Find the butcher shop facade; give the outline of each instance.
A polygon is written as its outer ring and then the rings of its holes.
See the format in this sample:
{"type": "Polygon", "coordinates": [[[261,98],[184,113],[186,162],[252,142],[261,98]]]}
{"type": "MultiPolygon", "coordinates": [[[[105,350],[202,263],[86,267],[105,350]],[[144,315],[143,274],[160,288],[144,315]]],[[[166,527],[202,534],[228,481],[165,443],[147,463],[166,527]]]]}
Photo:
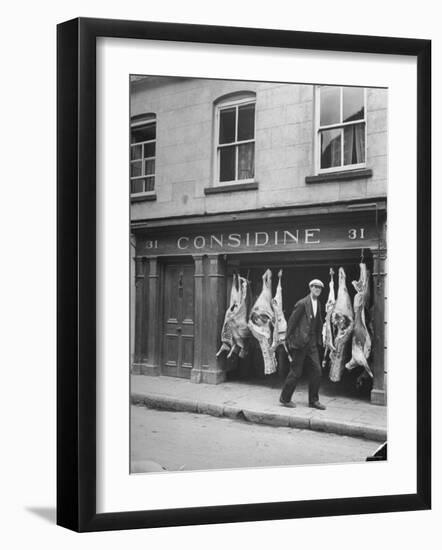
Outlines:
{"type": "MultiPolygon", "coordinates": [[[[343,395],[357,387],[368,387],[367,396],[373,403],[386,404],[386,365],[385,354],[386,200],[379,198],[368,203],[363,201],[344,201],[326,205],[304,206],[199,216],[176,217],[133,223],[135,279],[135,303],[133,372],[148,375],[161,375],[186,378],[198,383],[218,384],[228,380],[242,380],[266,383],[272,377],[282,377],[287,373],[289,352],[283,342],[276,343],[271,350],[276,372],[269,371],[264,353],[252,331],[246,330],[239,346],[223,344],[227,311],[240,280],[244,282],[247,294],[244,298],[244,322],[249,323],[250,311],[263,289],[263,275],[270,272],[271,295],[276,297],[278,286],[283,316],[288,319],[295,303],[308,293],[308,282],[314,278],[322,280],[325,287],[320,299],[324,319],[332,281],[336,297],[341,283],[338,273],[345,274],[344,285],[353,304],[361,274],[361,263],[368,272],[367,299],[363,306],[365,325],[370,336],[371,348],[368,352],[368,370],[357,363],[354,369],[344,368],[352,359],[352,335],[346,344],[333,383],[343,395]]],[[[331,356],[324,363],[323,380],[331,378],[331,356]]]]}
{"type": "Polygon", "coordinates": [[[181,377],[196,383],[219,384],[227,381],[279,385],[289,370],[290,357],[285,330],[295,303],[309,293],[309,280],[320,279],[325,286],[319,298],[324,325],[323,391],[359,396],[378,404],[386,404],[386,245],[388,154],[388,90],[382,88],[133,75],[130,82],[130,228],[131,250],[131,371],[136,374],[181,377]]]}

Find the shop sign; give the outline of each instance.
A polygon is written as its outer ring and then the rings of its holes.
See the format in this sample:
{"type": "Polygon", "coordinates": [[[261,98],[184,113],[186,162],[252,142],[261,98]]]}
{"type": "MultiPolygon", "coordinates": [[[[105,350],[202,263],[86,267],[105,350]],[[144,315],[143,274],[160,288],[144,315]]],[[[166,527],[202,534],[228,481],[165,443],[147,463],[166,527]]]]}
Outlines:
{"type": "Polygon", "coordinates": [[[343,226],[314,224],[303,227],[286,224],[280,225],[267,229],[255,229],[224,231],[184,231],[174,234],[149,234],[138,239],[137,253],[141,255],[154,253],[161,255],[207,253],[236,253],[270,251],[289,251],[328,248],[369,247],[377,244],[377,233],[374,226],[370,224],[350,224],[343,226]]]}

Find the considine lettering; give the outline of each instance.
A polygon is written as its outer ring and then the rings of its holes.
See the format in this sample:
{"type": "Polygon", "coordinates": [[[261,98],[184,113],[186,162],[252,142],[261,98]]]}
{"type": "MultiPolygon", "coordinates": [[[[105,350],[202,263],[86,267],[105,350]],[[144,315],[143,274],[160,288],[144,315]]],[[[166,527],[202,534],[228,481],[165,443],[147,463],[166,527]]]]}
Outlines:
{"type": "Polygon", "coordinates": [[[320,228],[310,228],[301,230],[278,230],[271,232],[260,231],[241,234],[237,233],[223,234],[198,235],[193,237],[183,236],[177,238],[177,248],[181,250],[192,248],[197,250],[204,249],[214,249],[237,248],[242,246],[248,248],[256,248],[265,247],[269,245],[284,245],[304,243],[307,244],[320,244],[320,228]]]}

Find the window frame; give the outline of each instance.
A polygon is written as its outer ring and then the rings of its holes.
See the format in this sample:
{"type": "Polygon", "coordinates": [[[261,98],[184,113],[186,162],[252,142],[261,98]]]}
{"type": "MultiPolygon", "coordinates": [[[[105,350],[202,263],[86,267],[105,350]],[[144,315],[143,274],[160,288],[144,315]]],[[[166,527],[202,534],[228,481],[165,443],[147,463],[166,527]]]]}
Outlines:
{"type": "Polygon", "coordinates": [[[367,88],[358,85],[357,88],[362,88],[364,92],[364,118],[356,121],[342,122],[321,126],[320,123],[320,111],[321,89],[328,88],[340,88],[340,122],[343,118],[343,92],[344,88],[353,88],[357,86],[345,86],[321,85],[315,87],[315,149],[316,153],[315,157],[315,168],[317,174],[323,174],[341,172],[367,168],[367,88]],[[344,128],[357,125],[364,124],[364,162],[354,164],[344,165],[344,128]],[[320,136],[322,131],[327,130],[332,130],[335,129],[341,129],[341,165],[327,168],[321,168],[321,141],[320,136]]]}
{"type": "Polygon", "coordinates": [[[256,182],[255,162],[256,156],[256,93],[250,93],[245,95],[241,93],[241,97],[234,97],[221,101],[215,105],[215,133],[214,172],[214,182],[215,186],[233,185],[232,186],[256,182]],[[237,141],[238,127],[238,108],[252,103],[255,107],[254,112],[254,135],[253,139],[237,141]],[[240,145],[248,144],[249,143],[254,143],[254,163],[253,168],[254,176],[251,178],[237,179],[238,171],[238,150],[240,145]],[[221,111],[232,107],[236,108],[235,142],[219,144],[220,132],[221,111]],[[235,146],[235,172],[236,180],[220,181],[220,150],[223,148],[235,146]]]}
{"type": "Polygon", "coordinates": [[[157,136],[158,126],[157,119],[155,114],[150,114],[141,118],[141,117],[131,121],[130,128],[129,160],[129,172],[130,196],[135,197],[152,196],[156,194],[157,144],[157,136]],[[132,143],[132,130],[138,128],[146,127],[151,125],[155,125],[155,139],[143,141],[143,142],[132,143]],[[154,185],[152,190],[146,191],[146,190],[134,193],[132,191],[132,181],[150,178],[150,177],[154,177],[154,185]],[[155,143],[155,156],[151,157],[144,157],[144,144],[155,143]],[[142,162],[142,175],[138,176],[131,176],[131,165],[137,162],[142,162]],[[155,166],[153,174],[145,174],[145,160],[155,160],[155,166]],[[138,146],[142,146],[142,157],[139,159],[132,159],[132,153],[131,155],[132,148],[138,146]]]}

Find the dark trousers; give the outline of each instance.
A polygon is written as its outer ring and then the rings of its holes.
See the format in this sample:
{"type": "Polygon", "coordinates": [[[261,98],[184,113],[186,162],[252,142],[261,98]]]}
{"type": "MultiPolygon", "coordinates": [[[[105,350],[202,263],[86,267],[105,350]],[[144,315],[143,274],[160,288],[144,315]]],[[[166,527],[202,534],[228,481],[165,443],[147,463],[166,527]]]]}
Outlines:
{"type": "Polygon", "coordinates": [[[313,403],[319,400],[319,391],[321,375],[322,374],[319,356],[319,351],[317,345],[313,344],[308,344],[305,348],[297,350],[291,350],[292,360],[290,364],[290,370],[283,385],[280,399],[285,402],[291,401],[294,392],[298,381],[303,373],[304,364],[307,364],[309,372],[309,404],[313,403]]]}

